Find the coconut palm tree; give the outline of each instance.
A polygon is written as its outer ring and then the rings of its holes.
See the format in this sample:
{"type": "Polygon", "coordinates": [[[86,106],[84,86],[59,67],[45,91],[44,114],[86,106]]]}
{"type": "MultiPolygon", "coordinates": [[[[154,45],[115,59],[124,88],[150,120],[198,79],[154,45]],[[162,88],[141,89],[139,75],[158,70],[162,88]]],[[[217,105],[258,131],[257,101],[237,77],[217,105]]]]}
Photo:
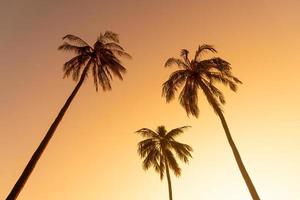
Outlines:
{"type": "Polygon", "coordinates": [[[199,114],[198,101],[198,89],[202,90],[207,100],[212,107],[214,111],[219,117],[223,126],[227,138],[234,155],[236,161],[250,193],[254,200],[258,200],[260,199],[243,163],[237,148],[232,138],[222,110],[222,104],[225,104],[225,99],[223,94],[220,89],[217,88],[216,83],[220,83],[228,87],[235,92],[237,89],[237,84],[243,83],[239,79],[232,75],[230,63],[219,57],[215,57],[208,59],[204,59],[203,55],[208,52],[217,53],[216,49],[210,45],[204,44],[199,46],[192,61],[188,58],[189,51],[184,48],[181,52],[181,58],[170,58],[165,62],[165,67],[176,65],[179,69],[172,73],[167,81],[163,85],[162,94],[168,103],[175,98],[175,94],[181,87],[182,89],[179,95],[179,101],[186,111],[188,116],[191,114],[197,118],[199,114]]]}
{"type": "Polygon", "coordinates": [[[175,152],[181,161],[182,160],[186,164],[192,156],[191,155],[192,149],[189,145],[178,142],[174,138],[184,132],[184,129],[188,128],[188,126],[184,126],[179,128],[172,129],[168,133],[164,126],[159,126],[155,132],[147,128],[143,128],[137,131],[137,133],[146,138],[146,139],[138,143],[138,152],[142,159],[144,157],[143,166],[144,170],[148,169],[152,166],[156,172],[160,174],[161,181],[166,173],[168,183],[169,195],[169,199],[172,200],[172,191],[170,174],[169,169],[173,171],[176,176],[181,176],[181,169],[178,164],[176,160],[175,156],[173,152],[175,152]]]}
{"type": "Polygon", "coordinates": [[[75,88],[65,103],[40,144],[32,156],[20,177],[14,186],[7,198],[7,200],[15,200],[25,184],[42,154],[71,103],[89,73],[91,72],[97,92],[99,84],[103,90],[111,90],[111,82],[113,74],[122,80],[122,76],[126,71],[126,70],[118,58],[123,56],[130,58],[129,54],[125,52],[123,48],[119,44],[119,38],[117,34],[107,30],[103,35],[102,32],[92,47],[86,42],[80,38],[74,35],[66,35],[63,39],[65,42],[57,49],[65,51],[70,51],[76,54],[73,58],[66,62],[63,67],[64,77],[72,76],[73,80],[78,82],[75,88]]]}

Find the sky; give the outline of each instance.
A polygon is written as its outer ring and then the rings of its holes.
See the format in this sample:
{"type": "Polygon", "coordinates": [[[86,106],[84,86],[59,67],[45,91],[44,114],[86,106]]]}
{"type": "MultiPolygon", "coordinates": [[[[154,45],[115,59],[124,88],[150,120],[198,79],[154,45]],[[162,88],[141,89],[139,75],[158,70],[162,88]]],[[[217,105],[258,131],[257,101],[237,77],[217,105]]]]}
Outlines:
{"type": "Polygon", "coordinates": [[[175,68],[167,69],[163,67],[167,58],[179,56],[180,49],[186,48],[193,53],[200,43],[212,44],[218,51],[218,55],[231,63],[233,73],[243,81],[236,94],[224,88],[227,101],[224,112],[233,137],[248,171],[261,198],[265,200],[296,200],[300,198],[299,182],[300,172],[300,123],[299,119],[300,85],[298,81],[300,57],[300,1],[293,0],[197,0],[107,1],[81,1],[77,0],[53,1],[24,0],[12,1],[0,0],[0,7],[0,162],[0,199],[5,199],[41,140],[76,83],[70,79],[63,79],[62,64],[74,54],[57,51],[63,36],[70,33],[82,37],[92,45],[102,31],[111,30],[120,34],[121,45],[133,56],[133,60],[123,60],[127,71],[123,81],[114,78],[112,92],[96,92],[92,80],[87,80],[75,98],[43,155],[19,196],[18,200],[55,200],[59,199],[86,200],[106,199],[115,200],[127,199],[134,200],[164,200],[168,198],[167,180],[160,181],[159,176],[151,169],[145,172],[142,168],[142,162],[137,153],[137,144],[142,138],[134,132],[143,127],[154,129],[161,124],[170,129],[186,125],[193,126],[177,139],[194,147],[193,158],[188,165],[182,164],[182,176],[178,178],[171,176],[174,200],[224,200],[247,200],[251,199],[233,156],[219,120],[200,92],[199,97],[200,115],[198,119],[188,116],[176,100],[167,104],[161,96],[161,85],[175,68]]]}

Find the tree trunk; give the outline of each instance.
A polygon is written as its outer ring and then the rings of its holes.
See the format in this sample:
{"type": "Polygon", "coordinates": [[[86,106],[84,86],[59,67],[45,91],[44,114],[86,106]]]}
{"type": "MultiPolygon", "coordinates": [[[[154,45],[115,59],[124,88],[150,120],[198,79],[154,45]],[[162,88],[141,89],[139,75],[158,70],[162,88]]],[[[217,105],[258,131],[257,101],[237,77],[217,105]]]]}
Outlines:
{"type": "Polygon", "coordinates": [[[212,94],[205,84],[204,84],[200,81],[199,83],[201,88],[205,94],[206,97],[208,101],[212,106],[215,112],[216,112],[220,119],[222,123],[222,125],[224,129],[229,143],[232,150],[240,171],[242,175],[253,200],[260,200],[260,199],[253,184],[243,163],[241,157],[235,144],[233,140],[228,127],[224,116],[223,113],[212,94]]]}
{"type": "Polygon", "coordinates": [[[85,78],[87,73],[88,67],[85,67],[80,78],[80,79],[75,88],[67,100],[49,129],[47,133],[38,147],[32,156],[30,160],[21,175],[11,191],[6,200],[13,200],[17,199],[18,196],[25,184],[33,170],[38,161],[46,147],[53,135],[55,131],[62,119],[69,106],[80,88],[85,78]]]}
{"type": "Polygon", "coordinates": [[[172,197],[172,191],[171,180],[169,171],[169,167],[167,161],[167,159],[165,159],[166,172],[167,176],[168,185],[169,195],[169,200],[170,200],[174,199],[172,197]]]}
{"type": "Polygon", "coordinates": [[[233,152],[234,156],[239,168],[242,175],[246,184],[251,195],[253,200],[260,200],[260,198],[257,193],[255,188],[242,161],[241,157],[235,144],[233,140],[228,127],[224,116],[221,110],[220,109],[216,109],[217,113],[221,121],[227,137],[228,141],[233,152]]]}

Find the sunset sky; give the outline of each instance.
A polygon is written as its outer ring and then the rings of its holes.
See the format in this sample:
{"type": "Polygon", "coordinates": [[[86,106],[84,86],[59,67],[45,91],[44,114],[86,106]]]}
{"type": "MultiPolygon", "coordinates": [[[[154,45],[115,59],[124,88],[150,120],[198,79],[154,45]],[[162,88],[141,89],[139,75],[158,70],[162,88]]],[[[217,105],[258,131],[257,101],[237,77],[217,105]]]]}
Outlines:
{"type": "Polygon", "coordinates": [[[247,200],[251,199],[225,136],[221,123],[201,93],[199,99],[200,115],[198,119],[188,116],[176,100],[167,104],[161,96],[161,85],[175,68],[167,69],[163,67],[167,58],[179,55],[180,49],[187,48],[194,56],[194,50],[202,43],[212,44],[219,51],[218,55],[231,63],[233,73],[243,81],[236,94],[224,88],[227,102],[224,108],[226,118],[232,134],[243,160],[262,200],[299,200],[300,156],[300,86],[299,82],[300,68],[300,0],[166,0],[104,1],[54,0],[50,1],[30,0],[7,1],[1,0],[0,6],[0,199],[5,199],[54,119],[75,86],[75,82],[70,79],[63,79],[62,64],[75,54],[59,52],[57,48],[62,42],[62,37],[67,34],[76,34],[92,44],[102,31],[111,30],[120,34],[121,45],[133,56],[133,60],[123,60],[128,71],[123,82],[114,79],[112,92],[96,92],[92,80],[87,80],[77,95],[20,195],[18,200],[168,200],[168,189],[166,180],[160,181],[159,176],[151,169],[145,172],[142,168],[142,162],[137,153],[137,144],[142,138],[133,132],[144,127],[154,129],[159,125],[164,125],[169,129],[187,125],[193,126],[179,140],[194,147],[193,158],[188,166],[181,163],[183,169],[181,177],[177,178],[172,174],[174,200],[247,200]]]}

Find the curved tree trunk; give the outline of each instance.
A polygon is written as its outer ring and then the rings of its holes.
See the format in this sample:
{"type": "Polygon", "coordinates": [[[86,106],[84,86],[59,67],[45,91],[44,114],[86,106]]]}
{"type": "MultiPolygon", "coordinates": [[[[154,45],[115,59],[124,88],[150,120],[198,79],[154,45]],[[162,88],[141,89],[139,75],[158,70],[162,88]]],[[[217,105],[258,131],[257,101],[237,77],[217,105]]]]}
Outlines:
{"type": "Polygon", "coordinates": [[[170,200],[174,199],[172,197],[172,191],[171,180],[170,176],[169,167],[166,159],[165,161],[166,171],[168,184],[169,196],[169,200],[170,200]]]}
{"type": "Polygon", "coordinates": [[[230,133],[229,129],[222,111],[219,106],[216,102],[216,100],[213,96],[209,89],[200,80],[199,84],[205,94],[206,97],[208,101],[212,106],[215,112],[216,112],[220,119],[222,123],[222,125],[225,131],[225,133],[231,148],[240,171],[242,175],[253,200],[260,200],[260,199],[256,190],[244,165],[242,161],[241,157],[235,144],[230,133]]]}
{"type": "Polygon", "coordinates": [[[69,106],[80,88],[86,76],[87,71],[89,67],[85,67],[80,78],[80,79],[75,88],[67,100],[49,129],[47,133],[38,147],[32,156],[30,160],[21,175],[11,191],[6,200],[16,200],[20,192],[24,186],[29,177],[38,161],[46,147],[53,135],[55,131],[62,119],[69,106]]]}
{"type": "Polygon", "coordinates": [[[233,140],[228,127],[224,116],[221,110],[220,109],[216,109],[217,113],[221,121],[227,137],[228,141],[233,152],[234,156],[239,168],[242,175],[245,181],[249,191],[251,195],[253,200],[260,200],[260,199],[253,184],[243,163],[241,157],[235,144],[233,140]]]}

